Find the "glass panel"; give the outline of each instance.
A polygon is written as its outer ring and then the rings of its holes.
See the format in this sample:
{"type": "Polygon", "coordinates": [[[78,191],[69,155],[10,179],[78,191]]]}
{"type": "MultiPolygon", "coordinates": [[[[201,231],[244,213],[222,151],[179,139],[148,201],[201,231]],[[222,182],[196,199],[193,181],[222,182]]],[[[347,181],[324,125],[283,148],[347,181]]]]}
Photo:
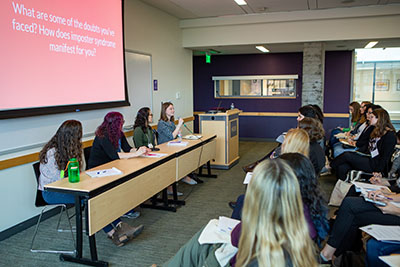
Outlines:
{"type": "Polygon", "coordinates": [[[354,76],[353,99],[358,102],[365,101],[371,101],[385,108],[389,113],[392,121],[400,121],[400,48],[388,48],[386,49],[356,49],[356,56],[357,62],[355,66],[354,76]]]}
{"type": "MultiPolygon", "coordinates": [[[[296,79],[292,78],[278,79],[236,79],[232,78],[228,79],[215,80],[215,92],[216,97],[296,97],[296,79]]],[[[247,76],[240,76],[244,78],[247,76]]]]}

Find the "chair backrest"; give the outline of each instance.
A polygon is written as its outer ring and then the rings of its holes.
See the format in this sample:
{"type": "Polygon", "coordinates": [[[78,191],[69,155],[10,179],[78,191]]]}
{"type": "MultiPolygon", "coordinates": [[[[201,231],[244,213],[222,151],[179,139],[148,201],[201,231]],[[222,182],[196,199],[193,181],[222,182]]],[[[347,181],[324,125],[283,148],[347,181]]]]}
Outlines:
{"type": "Polygon", "coordinates": [[[84,148],[84,156],[86,164],[86,169],[88,169],[88,164],[90,156],[92,146],[91,148],[91,146],[89,147],[84,148]]]}
{"type": "MultiPolygon", "coordinates": [[[[41,207],[47,205],[46,201],[44,200],[42,195],[42,191],[37,188],[36,194],[35,205],[37,207],[41,207]]],[[[33,167],[36,178],[37,184],[39,184],[40,168],[40,162],[37,162],[33,164],[33,167]]]]}

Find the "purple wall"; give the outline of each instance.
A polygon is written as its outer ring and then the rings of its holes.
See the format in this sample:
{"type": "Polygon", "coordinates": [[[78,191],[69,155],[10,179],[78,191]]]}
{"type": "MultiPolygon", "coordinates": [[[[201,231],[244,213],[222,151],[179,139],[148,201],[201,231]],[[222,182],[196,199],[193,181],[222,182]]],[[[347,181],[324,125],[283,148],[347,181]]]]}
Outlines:
{"type": "MultiPolygon", "coordinates": [[[[296,112],[301,105],[302,79],[302,67],[303,53],[280,53],[279,54],[245,55],[228,55],[212,56],[211,64],[205,64],[205,56],[195,56],[193,59],[194,111],[205,111],[218,106],[221,101],[221,107],[229,108],[232,101],[237,108],[247,112],[296,112]],[[214,99],[214,84],[211,76],[256,75],[284,75],[287,74],[296,74],[300,76],[297,82],[297,99],[214,99]]],[[[325,112],[336,113],[348,113],[350,94],[352,52],[345,52],[326,52],[325,59],[325,91],[324,100],[325,112]]],[[[282,132],[297,126],[295,117],[240,117],[240,137],[251,138],[274,138],[282,132]]],[[[346,125],[348,119],[334,119],[326,118],[324,124],[327,131],[337,125],[346,125]]],[[[195,130],[198,130],[198,123],[195,122],[195,130]]]]}

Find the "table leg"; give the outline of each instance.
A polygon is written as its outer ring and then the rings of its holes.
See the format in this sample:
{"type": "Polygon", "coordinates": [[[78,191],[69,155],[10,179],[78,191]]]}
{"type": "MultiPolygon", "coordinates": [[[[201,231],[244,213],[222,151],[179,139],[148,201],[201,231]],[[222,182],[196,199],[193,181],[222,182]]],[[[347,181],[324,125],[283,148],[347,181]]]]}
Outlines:
{"type": "Polygon", "coordinates": [[[211,165],[209,160],[206,164],[207,164],[207,174],[203,174],[202,171],[202,169],[204,165],[199,168],[199,173],[196,175],[200,177],[213,178],[217,178],[217,175],[215,175],[211,174],[211,165]]]}

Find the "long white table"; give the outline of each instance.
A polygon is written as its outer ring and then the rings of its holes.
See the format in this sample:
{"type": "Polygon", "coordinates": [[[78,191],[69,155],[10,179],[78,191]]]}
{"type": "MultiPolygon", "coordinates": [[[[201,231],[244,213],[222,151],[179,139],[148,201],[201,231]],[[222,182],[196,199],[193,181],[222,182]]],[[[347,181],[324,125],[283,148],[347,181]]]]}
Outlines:
{"type": "Polygon", "coordinates": [[[60,260],[74,262],[94,266],[108,266],[108,262],[98,260],[95,239],[95,233],[118,218],[191,172],[203,165],[215,158],[216,150],[216,135],[203,136],[200,140],[183,140],[188,142],[188,146],[169,146],[165,144],[159,145],[160,151],[156,152],[168,154],[160,158],[147,158],[143,157],[128,159],[119,159],[89,170],[100,170],[115,167],[124,173],[119,175],[97,178],[92,178],[85,173],[81,173],[80,183],[69,183],[67,179],[63,179],[45,186],[45,190],[57,192],[73,194],[75,198],[76,222],[76,248],[77,252],[75,256],[60,254],[60,260]],[[84,258],[82,254],[83,235],[81,202],[83,203],[86,226],[85,231],[89,238],[91,258],[84,258]]]}

